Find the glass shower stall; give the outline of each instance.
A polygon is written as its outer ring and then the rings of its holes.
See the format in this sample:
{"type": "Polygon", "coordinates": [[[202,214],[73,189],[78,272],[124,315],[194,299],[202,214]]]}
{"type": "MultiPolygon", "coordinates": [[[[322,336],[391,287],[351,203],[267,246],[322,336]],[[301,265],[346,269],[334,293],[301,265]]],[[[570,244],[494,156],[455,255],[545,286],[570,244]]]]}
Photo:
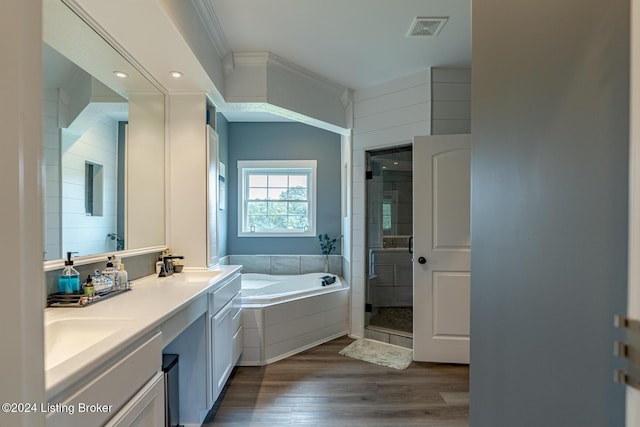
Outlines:
{"type": "Polygon", "coordinates": [[[407,337],[412,337],[413,329],[413,280],[411,247],[413,230],[413,193],[412,148],[411,145],[367,152],[366,216],[367,226],[367,272],[365,328],[370,331],[407,337]]]}

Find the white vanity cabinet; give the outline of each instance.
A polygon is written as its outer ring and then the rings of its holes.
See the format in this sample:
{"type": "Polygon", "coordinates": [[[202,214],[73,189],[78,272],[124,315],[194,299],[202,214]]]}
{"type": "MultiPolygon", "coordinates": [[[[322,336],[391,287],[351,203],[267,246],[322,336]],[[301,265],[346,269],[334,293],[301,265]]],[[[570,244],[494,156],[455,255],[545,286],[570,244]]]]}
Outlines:
{"type": "Polygon", "coordinates": [[[161,333],[157,332],[152,336],[142,340],[118,353],[113,359],[118,361],[108,366],[96,366],[95,374],[70,387],[60,396],[56,396],[48,402],[46,423],[47,427],[79,427],[109,425],[121,427],[128,426],[158,426],[158,420],[164,420],[164,386],[161,365],[162,340],[161,333]]]}
{"type": "Polygon", "coordinates": [[[208,355],[207,400],[209,407],[213,406],[238,359],[242,348],[241,297],[241,277],[239,273],[231,277],[215,290],[209,294],[209,306],[207,318],[208,355]]]}
{"type": "Polygon", "coordinates": [[[148,384],[133,397],[105,426],[108,427],[156,427],[164,425],[165,421],[165,404],[164,375],[161,373],[157,373],[148,384]]]}

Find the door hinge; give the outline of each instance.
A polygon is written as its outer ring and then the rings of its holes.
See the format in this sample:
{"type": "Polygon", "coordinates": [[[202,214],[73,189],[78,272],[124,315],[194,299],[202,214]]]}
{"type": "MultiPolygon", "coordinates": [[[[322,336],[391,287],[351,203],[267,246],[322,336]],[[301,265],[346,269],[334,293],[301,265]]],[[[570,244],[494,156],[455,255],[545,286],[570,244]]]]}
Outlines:
{"type": "Polygon", "coordinates": [[[365,312],[370,313],[374,312],[373,311],[373,309],[372,304],[368,303],[366,303],[365,306],[365,312]]]}
{"type": "Polygon", "coordinates": [[[365,175],[365,179],[367,180],[371,180],[373,177],[373,171],[366,171],[365,175]]]}

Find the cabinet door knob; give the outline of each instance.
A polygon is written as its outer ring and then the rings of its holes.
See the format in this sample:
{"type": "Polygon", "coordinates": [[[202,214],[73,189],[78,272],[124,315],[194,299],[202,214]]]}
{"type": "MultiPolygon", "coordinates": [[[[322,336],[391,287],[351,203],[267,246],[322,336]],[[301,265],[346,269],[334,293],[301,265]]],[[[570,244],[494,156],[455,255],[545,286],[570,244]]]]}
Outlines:
{"type": "Polygon", "coordinates": [[[421,257],[418,258],[418,263],[422,264],[426,264],[427,263],[427,259],[426,258],[421,256],[421,257]]]}

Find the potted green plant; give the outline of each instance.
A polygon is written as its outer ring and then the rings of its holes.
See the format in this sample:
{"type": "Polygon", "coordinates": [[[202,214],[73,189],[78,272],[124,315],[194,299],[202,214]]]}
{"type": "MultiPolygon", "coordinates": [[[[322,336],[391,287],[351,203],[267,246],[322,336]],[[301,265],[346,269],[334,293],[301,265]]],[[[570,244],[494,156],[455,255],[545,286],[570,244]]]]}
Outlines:
{"type": "Polygon", "coordinates": [[[320,244],[322,254],[325,255],[324,268],[325,272],[329,272],[329,256],[332,252],[336,250],[336,245],[338,241],[343,237],[341,236],[335,237],[331,237],[326,233],[318,235],[318,237],[320,244]]]}

